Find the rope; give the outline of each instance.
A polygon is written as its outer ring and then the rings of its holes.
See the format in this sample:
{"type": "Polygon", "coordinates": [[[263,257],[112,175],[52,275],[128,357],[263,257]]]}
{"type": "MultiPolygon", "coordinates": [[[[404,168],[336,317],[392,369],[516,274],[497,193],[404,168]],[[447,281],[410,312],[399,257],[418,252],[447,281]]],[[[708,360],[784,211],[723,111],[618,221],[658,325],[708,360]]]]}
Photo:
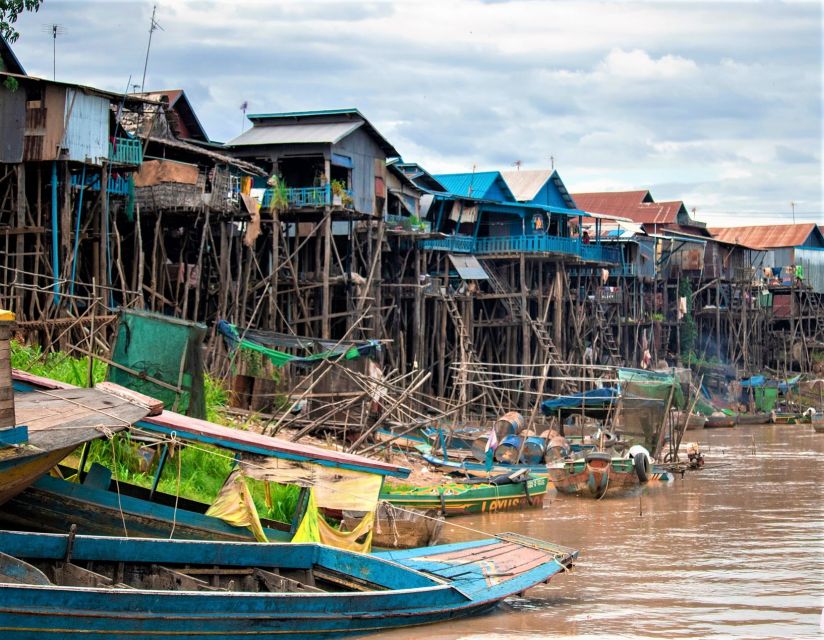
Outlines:
{"type": "Polygon", "coordinates": [[[172,539],[176,526],[176,519],[178,508],[178,504],[180,495],[181,479],[182,457],[180,448],[175,445],[177,441],[176,434],[173,430],[170,438],[172,443],[170,448],[173,454],[175,453],[175,448],[177,448],[178,471],[176,491],[175,501],[173,513],[173,519],[169,539],[172,539]]]}
{"type": "Polygon", "coordinates": [[[122,506],[121,495],[117,473],[117,459],[116,448],[114,444],[114,433],[108,427],[101,426],[100,429],[104,434],[105,437],[109,440],[112,452],[112,456],[114,469],[112,474],[115,482],[118,503],[118,507],[124,532],[125,537],[129,538],[124,512],[122,506]]]}

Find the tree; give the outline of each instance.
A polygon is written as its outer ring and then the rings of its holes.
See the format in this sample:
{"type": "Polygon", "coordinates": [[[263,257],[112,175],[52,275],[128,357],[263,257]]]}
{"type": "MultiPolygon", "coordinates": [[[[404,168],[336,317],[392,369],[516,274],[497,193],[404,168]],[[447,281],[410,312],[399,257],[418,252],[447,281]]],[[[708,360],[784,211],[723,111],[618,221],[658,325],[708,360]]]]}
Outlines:
{"type": "Polygon", "coordinates": [[[32,11],[37,12],[42,4],[43,0],[0,0],[0,37],[11,43],[15,42],[19,37],[19,33],[15,30],[13,26],[16,22],[19,15],[25,11],[32,11]]]}

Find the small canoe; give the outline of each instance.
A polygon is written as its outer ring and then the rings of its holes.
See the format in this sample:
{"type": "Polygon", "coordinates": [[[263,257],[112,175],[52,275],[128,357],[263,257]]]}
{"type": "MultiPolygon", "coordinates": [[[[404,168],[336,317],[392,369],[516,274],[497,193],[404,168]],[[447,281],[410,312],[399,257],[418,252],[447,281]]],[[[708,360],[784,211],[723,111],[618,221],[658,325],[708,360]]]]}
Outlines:
{"type": "Polygon", "coordinates": [[[491,539],[404,551],[367,555],[317,544],[216,542],[95,537],[30,533],[0,532],[0,552],[17,560],[0,562],[0,625],[6,638],[106,638],[112,640],[155,640],[163,637],[192,639],[253,637],[262,640],[289,640],[369,633],[485,613],[504,599],[549,580],[572,564],[578,552],[514,534],[500,534],[491,539]]]}
{"type": "Polygon", "coordinates": [[[449,516],[471,513],[488,513],[507,510],[517,510],[527,507],[541,507],[547,491],[548,483],[547,477],[527,476],[523,481],[513,482],[507,477],[488,483],[469,484],[453,483],[399,490],[384,490],[379,497],[394,505],[406,508],[431,509],[449,516]]]}
{"type": "Polygon", "coordinates": [[[736,416],[710,416],[703,427],[706,429],[733,428],[736,423],[736,416]]]}

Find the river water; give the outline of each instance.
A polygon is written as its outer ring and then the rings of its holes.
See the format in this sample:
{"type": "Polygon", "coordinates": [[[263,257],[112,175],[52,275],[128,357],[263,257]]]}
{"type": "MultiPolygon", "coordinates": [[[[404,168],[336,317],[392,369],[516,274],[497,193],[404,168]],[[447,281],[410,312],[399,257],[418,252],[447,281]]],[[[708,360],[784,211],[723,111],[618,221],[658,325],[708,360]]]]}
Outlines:
{"type": "MultiPolygon", "coordinates": [[[[703,443],[707,467],[666,484],[650,485],[631,497],[606,497],[601,501],[548,494],[542,510],[457,517],[449,521],[490,532],[515,531],[582,550],[575,570],[506,603],[491,614],[428,627],[381,634],[379,638],[425,638],[429,640],[476,640],[568,638],[824,638],[822,623],[824,579],[824,434],[815,434],[810,425],[774,425],[688,432],[686,439],[703,443]]],[[[446,526],[445,542],[477,538],[477,534],[446,526]]]]}

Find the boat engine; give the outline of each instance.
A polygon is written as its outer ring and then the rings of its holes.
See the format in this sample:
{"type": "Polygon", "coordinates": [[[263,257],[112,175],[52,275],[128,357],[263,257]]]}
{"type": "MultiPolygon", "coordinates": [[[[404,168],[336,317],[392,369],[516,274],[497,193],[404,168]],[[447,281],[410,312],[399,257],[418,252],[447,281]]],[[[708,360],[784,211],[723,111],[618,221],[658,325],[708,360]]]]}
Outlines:
{"type": "Polygon", "coordinates": [[[704,458],[698,442],[692,442],[687,444],[686,446],[688,461],[688,465],[690,469],[701,469],[704,465],[704,458]]]}

